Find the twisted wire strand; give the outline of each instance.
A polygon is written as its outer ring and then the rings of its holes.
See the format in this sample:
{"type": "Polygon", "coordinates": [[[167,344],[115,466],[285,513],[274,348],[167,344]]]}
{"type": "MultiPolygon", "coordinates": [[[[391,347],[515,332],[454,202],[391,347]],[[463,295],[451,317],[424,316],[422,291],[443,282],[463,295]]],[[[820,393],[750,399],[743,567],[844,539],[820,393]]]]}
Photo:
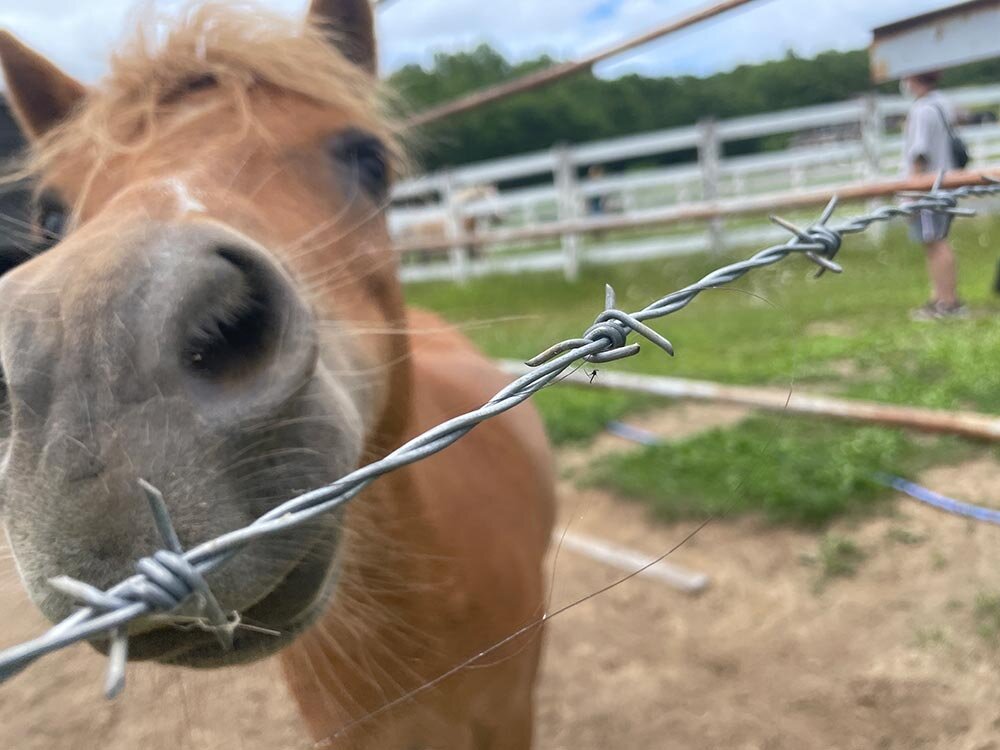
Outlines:
{"type": "Polygon", "coordinates": [[[464,436],[477,425],[515,407],[551,383],[576,362],[604,363],[635,356],[640,345],[627,340],[635,332],[672,356],[674,352],[671,342],[643,322],[661,318],[685,308],[703,291],[734,282],[751,271],[778,263],[798,253],[818,266],[817,274],[843,271],[834,260],[846,235],[862,233],[874,224],[924,211],[955,216],[970,216],[976,213],[958,206],[961,199],[1000,194],[1000,181],[986,176],[981,184],[942,191],[940,177],[928,193],[902,193],[903,203],[882,206],[836,225],[829,224],[837,205],[837,198],[830,201],[815,224],[803,229],[779,217],[770,218],[793,235],[787,242],[766,248],[751,257],[716,270],[691,285],[660,298],[635,314],[617,309],[614,289],[606,287],[605,309],[581,337],[558,342],[526,362],[533,369],[506,386],[480,408],[448,420],[413,439],[380,460],[360,468],[329,485],[292,498],[264,514],[249,526],[226,533],[186,551],[181,548],[160,493],[148,483],[140,481],[166,548],[136,563],[136,574],[105,591],[65,576],[50,580],[51,587],[82,605],[77,611],[39,637],[0,652],[0,683],[5,682],[45,655],[83,640],[104,636],[111,640],[105,692],[111,698],[123,689],[128,651],[127,624],[147,615],[169,615],[194,600],[199,617],[177,617],[217,633],[222,648],[232,647],[233,630],[239,626],[239,614],[224,612],[211,591],[205,577],[254,539],[288,530],[348,503],[378,477],[436,454],[464,436]]]}

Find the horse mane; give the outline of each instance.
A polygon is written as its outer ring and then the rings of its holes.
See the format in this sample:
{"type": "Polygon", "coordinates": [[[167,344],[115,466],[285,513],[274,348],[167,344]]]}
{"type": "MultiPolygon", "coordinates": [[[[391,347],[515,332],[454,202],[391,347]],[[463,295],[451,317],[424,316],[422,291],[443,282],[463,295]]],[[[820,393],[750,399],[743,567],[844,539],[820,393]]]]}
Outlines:
{"type": "Polygon", "coordinates": [[[191,6],[165,26],[161,19],[141,18],[131,40],[112,56],[109,73],[91,88],[70,118],[30,145],[22,160],[15,166],[13,179],[36,177],[68,158],[83,155],[96,166],[118,155],[140,151],[180,119],[178,104],[186,93],[210,85],[219,90],[219,101],[231,104],[242,129],[255,125],[248,99],[253,89],[264,86],[283,90],[338,109],[356,126],[377,134],[396,152],[396,139],[385,113],[383,90],[376,79],[346,59],[338,50],[329,30],[309,21],[292,20],[249,2],[207,2],[191,6]]]}

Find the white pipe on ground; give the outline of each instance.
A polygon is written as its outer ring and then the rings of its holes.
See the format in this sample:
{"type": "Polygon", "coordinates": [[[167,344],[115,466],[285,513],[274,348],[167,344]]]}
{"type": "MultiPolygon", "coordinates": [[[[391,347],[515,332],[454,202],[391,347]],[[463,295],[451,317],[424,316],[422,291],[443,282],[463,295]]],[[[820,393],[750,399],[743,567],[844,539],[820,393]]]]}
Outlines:
{"type": "Polygon", "coordinates": [[[590,559],[631,574],[641,571],[636,575],[665,583],[685,593],[695,594],[704,590],[709,582],[709,577],[704,574],[690,571],[652,556],[643,554],[625,547],[574,532],[561,532],[557,530],[553,537],[554,544],[582,555],[590,559]]]}

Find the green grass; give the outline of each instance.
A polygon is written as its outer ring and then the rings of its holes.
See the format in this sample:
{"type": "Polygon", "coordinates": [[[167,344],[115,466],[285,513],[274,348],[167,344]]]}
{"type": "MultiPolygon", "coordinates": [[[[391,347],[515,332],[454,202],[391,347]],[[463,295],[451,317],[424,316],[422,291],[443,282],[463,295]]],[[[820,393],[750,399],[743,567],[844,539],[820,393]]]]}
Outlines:
{"type": "Polygon", "coordinates": [[[973,616],[977,632],[986,641],[995,646],[1000,646],[1000,595],[992,593],[980,593],[975,600],[973,610],[973,616]]]}
{"type": "Polygon", "coordinates": [[[926,536],[914,533],[898,526],[894,526],[887,531],[885,537],[887,541],[896,544],[912,546],[921,544],[926,540],[926,536]]]}
{"type": "Polygon", "coordinates": [[[860,566],[869,556],[854,540],[838,535],[828,534],[821,538],[815,555],[808,555],[803,558],[803,563],[815,568],[816,574],[813,584],[813,591],[820,594],[834,579],[854,577],[860,566]]]}
{"type": "MultiPolygon", "coordinates": [[[[907,239],[905,225],[895,224],[879,242],[874,235],[848,237],[839,257],[847,272],[813,279],[814,266],[799,257],[754,272],[727,289],[707,291],[681,312],[652,324],[674,343],[678,356],[671,358],[648,344],[640,356],[596,368],[624,370],[744,384],[758,384],[930,407],[1000,413],[1000,324],[1000,302],[991,289],[1000,252],[1000,218],[957,220],[952,238],[960,258],[960,292],[975,314],[968,320],[931,324],[911,323],[908,312],[925,301],[928,284],[922,250],[907,239]]],[[[972,449],[956,440],[915,438],[899,431],[839,424],[815,419],[758,416],[729,429],[715,430],[669,446],[641,449],[599,461],[588,481],[647,503],[663,519],[754,513],[770,521],[820,527],[841,515],[866,511],[891,494],[869,481],[874,470],[909,474],[968,455],[972,449]]],[[[603,307],[605,282],[616,287],[620,307],[635,310],[731,261],[747,257],[760,248],[747,248],[722,255],[705,254],[618,266],[584,268],[579,281],[567,284],[558,273],[490,277],[459,286],[448,282],[408,285],[409,302],[432,309],[459,324],[487,322],[469,327],[469,335],[491,356],[524,360],[558,340],[579,336],[603,307]]],[[[664,402],[620,392],[554,387],[535,398],[555,443],[583,442],[603,429],[607,422],[664,402]]],[[[886,540],[904,545],[917,542],[902,532],[886,540]]]]}
{"type": "Polygon", "coordinates": [[[550,438],[555,445],[562,445],[583,442],[602,430],[611,421],[649,408],[653,406],[666,404],[666,400],[620,391],[607,391],[597,394],[580,389],[567,387],[546,389],[535,396],[534,401],[547,425],[550,438]]]}
{"type": "MultiPolygon", "coordinates": [[[[802,258],[791,258],[771,268],[758,270],[728,289],[705,292],[685,310],[653,324],[674,343],[678,355],[672,359],[649,345],[639,357],[604,367],[746,384],[764,384],[840,392],[848,396],[945,408],[968,408],[1000,413],[1000,370],[995,364],[1000,345],[999,300],[989,292],[1000,251],[1000,221],[988,218],[956,221],[953,239],[961,260],[961,293],[976,312],[971,320],[930,325],[910,322],[907,311],[926,300],[927,282],[922,251],[907,240],[904,226],[895,224],[877,246],[866,236],[849,236],[840,255],[846,274],[812,279],[814,267],[802,258]]],[[[447,282],[408,285],[409,302],[438,311],[454,322],[498,321],[469,330],[473,339],[490,355],[524,360],[559,339],[578,336],[602,309],[605,281],[617,288],[620,306],[636,309],[695,280],[724,263],[748,256],[757,248],[748,248],[718,256],[706,254],[612,267],[585,268],[579,281],[567,284],[558,273],[487,277],[460,286],[447,282]]],[[[555,436],[581,436],[583,424],[599,430],[609,394],[602,392],[568,400],[566,410],[543,407],[555,436]]]]}
{"type": "Polygon", "coordinates": [[[933,570],[938,571],[947,569],[949,565],[949,559],[942,553],[938,550],[933,550],[931,554],[931,565],[933,570]]]}
{"type": "Polygon", "coordinates": [[[822,577],[826,579],[841,577],[853,577],[857,572],[859,566],[867,558],[867,554],[854,542],[847,538],[834,535],[825,535],[821,541],[819,549],[818,560],[822,577]]]}
{"type": "Polygon", "coordinates": [[[914,645],[919,648],[926,649],[946,645],[948,642],[948,637],[946,631],[940,626],[929,625],[915,628],[914,635],[914,645]]]}
{"type": "MultiPolygon", "coordinates": [[[[898,431],[873,427],[859,427],[772,416],[757,416],[728,429],[717,429],[674,443],[608,456],[595,463],[587,482],[646,502],[657,517],[666,520],[701,518],[713,514],[729,516],[754,513],[770,521],[818,527],[846,513],[868,511],[881,498],[891,495],[870,479],[875,470],[907,473],[918,460],[926,460],[926,450],[898,431]]],[[[955,441],[936,440],[933,452],[944,461],[960,449],[955,441]]]]}

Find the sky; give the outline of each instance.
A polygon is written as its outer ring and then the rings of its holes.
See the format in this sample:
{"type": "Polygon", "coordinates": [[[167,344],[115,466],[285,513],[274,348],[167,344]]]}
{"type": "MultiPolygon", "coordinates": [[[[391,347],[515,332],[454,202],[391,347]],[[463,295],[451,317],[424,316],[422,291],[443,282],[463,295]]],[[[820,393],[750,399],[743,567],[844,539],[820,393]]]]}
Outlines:
{"type": "MultiPolygon", "coordinates": [[[[519,60],[547,53],[561,59],[577,57],[714,2],[710,0],[393,0],[377,12],[383,73],[409,63],[430,64],[435,52],[470,49],[483,42],[490,43],[511,59],[519,60]]],[[[867,47],[873,27],[953,4],[955,0],[757,0],[748,6],[641,48],[627,56],[604,63],[596,72],[610,78],[634,71],[652,75],[705,75],[750,63],[780,58],[790,50],[807,57],[829,49],[845,50],[867,47]]],[[[136,8],[150,7],[168,11],[188,4],[177,0],[146,0],[139,5],[133,0],[0,0],[0,28],[7,28],[84,82],[94,81],[105,71],[109,52],[135,17],[136,8]]],[[[305,13],[307,0],[257,0],[260,4],[289,15],[305,13]]]]}

